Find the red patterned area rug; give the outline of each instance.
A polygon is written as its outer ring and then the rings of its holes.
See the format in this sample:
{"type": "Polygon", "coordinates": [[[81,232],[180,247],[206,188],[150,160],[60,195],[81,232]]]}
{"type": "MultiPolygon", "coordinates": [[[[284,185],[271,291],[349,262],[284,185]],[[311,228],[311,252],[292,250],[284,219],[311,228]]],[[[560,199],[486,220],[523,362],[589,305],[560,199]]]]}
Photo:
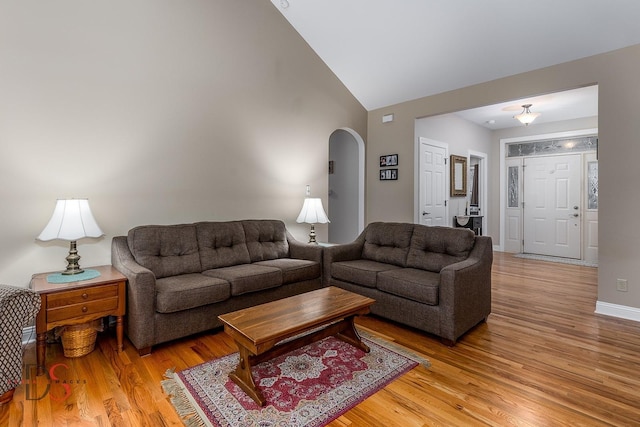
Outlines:
{"type": "Polygon", "coordinates": [[[235,368],[238,362],[238,352],[179,372],[168,371],[162,385],[173,405],[187,426],[322,426],[335,419],[404,373],[421,363],[427,367],[430,363],[395,345],[373,337],[367,334],[370,338],[362,338],[371,349],[368,354],[334,337],[330,337],[260,364],[252,369],[254,380],[268,402],[261,408],[227,377],[235,368]]]}

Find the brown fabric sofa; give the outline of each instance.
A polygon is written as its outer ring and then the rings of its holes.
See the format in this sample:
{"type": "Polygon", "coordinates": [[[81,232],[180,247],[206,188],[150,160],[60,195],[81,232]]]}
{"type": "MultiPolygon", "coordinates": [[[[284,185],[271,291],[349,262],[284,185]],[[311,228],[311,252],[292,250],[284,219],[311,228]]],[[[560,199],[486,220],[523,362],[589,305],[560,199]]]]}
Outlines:
{"type": "Polygon", "coordinates": [[[290,235],[281,220],[244,220],[225,222],[205,222],[175,225],[147,225],[131,229],[126,236],[115,236],[112,241],[112,265],[128,278],[125,332],[140,354],[149,354],[152,346],[220,326],[217,315],[320,288],[322,284],[322,248],[297,241],[290,235]]]}
{"type": "Polygon", "coordinates": [[[378,223],[370,223],[353,243],[324,248],[324,285],[332,285],[373,298],[377,301],[372,307],[373,314],[437,335],[448,345],[453,345],[460,336],[479,323],[485,320],[491,311],[491,270],[493,258],[491,237],[477,236],[470,230],[462,228],[434,227],[404,223],[378,223]]]}

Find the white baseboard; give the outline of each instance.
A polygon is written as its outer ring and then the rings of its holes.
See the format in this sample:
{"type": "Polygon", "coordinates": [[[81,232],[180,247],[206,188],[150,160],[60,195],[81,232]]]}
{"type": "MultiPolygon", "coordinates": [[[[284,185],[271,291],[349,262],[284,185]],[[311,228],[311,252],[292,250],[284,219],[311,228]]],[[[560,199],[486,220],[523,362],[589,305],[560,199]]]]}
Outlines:
{"type": "Polygon", "coordinates": [[[35,326],[28,326],[23,328],[22,335],[22,344],[23,346],[36,341],[36,333],[35,326]]]}
{"type": "Polygon", "coordinates": [[[640,322],[640,308],[626,306],[609,303],[605,302],[597,301],[595,313],[600,314],[631,320],[635,321],[640,322]]]}

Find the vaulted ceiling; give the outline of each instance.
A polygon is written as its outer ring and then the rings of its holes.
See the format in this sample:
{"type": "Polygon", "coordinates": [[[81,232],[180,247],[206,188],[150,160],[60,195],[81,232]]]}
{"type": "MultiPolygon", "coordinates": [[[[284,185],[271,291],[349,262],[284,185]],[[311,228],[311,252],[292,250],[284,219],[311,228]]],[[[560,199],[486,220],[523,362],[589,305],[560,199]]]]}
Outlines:
{"type": "MultiPolygon", "coordinates": [[[[538,0],[531,2],[494,0],[270,0],[275,6],[368,111],[431,95],[593,55],[640,43],[640,0],[538,0]]],[[[500,108],[515,109],[517,102],[500,108]]]]}

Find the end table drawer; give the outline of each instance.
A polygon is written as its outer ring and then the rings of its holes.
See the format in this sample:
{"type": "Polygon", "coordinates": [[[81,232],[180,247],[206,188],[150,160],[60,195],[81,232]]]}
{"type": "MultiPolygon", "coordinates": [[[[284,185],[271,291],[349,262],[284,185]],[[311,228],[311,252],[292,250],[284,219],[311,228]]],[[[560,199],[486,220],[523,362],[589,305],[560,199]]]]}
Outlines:
{"type": "Polygon", "coordinates": [[[64,320],[106,312],[112,312],[118,308],[118,285],[108,285],[91,288],[74,290],[48,295],[46,312],[47,322],[56,322],[64,320]]]}
{"type": "Polygon", "coordinates": [[[56,322],[67,319],[74,319],[83,316],[87,316],[95,314],[113,312],[118,306],[118,297],[97,300],[81,304],[75,304],[51,309],[47,309],[47,322],[56,322]]]}
{"type": "Polygon", "coordinates": [[[60,308],[76,304],[80,304],[108,298],[117,298],[118,294],[118,285],[107,285],[92,288],[72,290],[49,295],[47,299],[47,309],[60,308]]]}

